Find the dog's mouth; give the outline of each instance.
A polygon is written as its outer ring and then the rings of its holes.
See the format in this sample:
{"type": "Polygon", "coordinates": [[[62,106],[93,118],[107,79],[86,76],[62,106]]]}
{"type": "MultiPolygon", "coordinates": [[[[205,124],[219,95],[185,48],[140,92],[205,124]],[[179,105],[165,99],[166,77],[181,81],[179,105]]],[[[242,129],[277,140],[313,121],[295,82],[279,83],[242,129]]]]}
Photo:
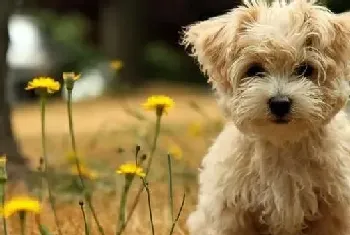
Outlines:
{"type": "Polygon", "coordinates": [[[276,124],[287,124],[291,121],[290,120],[283,118],[278,118],[271,121],[274,122],[276,124]]]}

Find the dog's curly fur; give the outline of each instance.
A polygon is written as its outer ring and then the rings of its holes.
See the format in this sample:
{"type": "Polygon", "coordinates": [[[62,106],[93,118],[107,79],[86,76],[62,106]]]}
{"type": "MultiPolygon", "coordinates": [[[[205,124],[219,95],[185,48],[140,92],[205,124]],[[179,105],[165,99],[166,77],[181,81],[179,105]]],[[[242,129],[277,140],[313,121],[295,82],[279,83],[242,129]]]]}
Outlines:
{"type": "Polygon", "coordinates": [[[217,94],[219,103],[227,120],[227,124],[203,160],[199,178],[200,189],[197,208],[189,217],[188,224],[191,235],[258,235],[262,234],[279,235],[350,235],[350,128],[347,117],[343,110],[349,94],[350,26],[340,17],[310,0],[276,0],[270,4],[262,0],[251,0],[223,15],[190,25],[184,29],[183,45],[191,47],[191,55],[197,59],[202,70],[209,78],[217,94]],[[283,95],[292,101],[291,108],[283,123],[277,121],[276,117],[270,110],[268,103],[271,97],[283,95]]]}

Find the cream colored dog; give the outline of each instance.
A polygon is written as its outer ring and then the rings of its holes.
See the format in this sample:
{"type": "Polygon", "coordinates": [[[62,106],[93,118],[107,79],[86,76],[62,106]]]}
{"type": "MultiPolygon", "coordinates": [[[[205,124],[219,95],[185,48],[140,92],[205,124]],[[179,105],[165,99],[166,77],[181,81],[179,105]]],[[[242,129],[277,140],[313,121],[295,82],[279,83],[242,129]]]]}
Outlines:
{"type": "Polygon", "coordinates": [[[218,96],[219,103],[228,121],[225,127],[203,160],[199,181],[200,187],[198,206],[188,219],[188,225],[191,235],[258,235],[262,234],[279,235],[350,235],[350,126],[343,108],[347,101],[349,90],[350,28],[343,19],[311,1],[303,0],[288,1],[281,0],[268,4],[262,1],[248,1],[242,6],[223,15],[190,25],[185,29],[183,43],[193,49],[191,55],[197,59],[201,68],[208,76],[218,96]]]}

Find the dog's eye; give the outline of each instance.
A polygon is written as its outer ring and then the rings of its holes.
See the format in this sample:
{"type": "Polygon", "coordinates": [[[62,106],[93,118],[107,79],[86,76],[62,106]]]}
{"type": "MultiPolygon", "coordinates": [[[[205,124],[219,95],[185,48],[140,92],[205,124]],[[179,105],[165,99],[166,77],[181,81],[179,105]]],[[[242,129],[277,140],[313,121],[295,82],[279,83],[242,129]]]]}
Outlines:
{"type": "Polygon", "coordinates": [[[246,72],[246,77],[263,77],[265,72],[267,71],[260,65],[258,64],[254,64],[250,66],[246,72]]]}
{"type": "Polygon", "coordinates": [[[310,64],[304,63],[300,65],[295,69],[294,74],[297,76],[307,77],[307,78],[312,76],[314,72],[314,69],[310,64]]]}

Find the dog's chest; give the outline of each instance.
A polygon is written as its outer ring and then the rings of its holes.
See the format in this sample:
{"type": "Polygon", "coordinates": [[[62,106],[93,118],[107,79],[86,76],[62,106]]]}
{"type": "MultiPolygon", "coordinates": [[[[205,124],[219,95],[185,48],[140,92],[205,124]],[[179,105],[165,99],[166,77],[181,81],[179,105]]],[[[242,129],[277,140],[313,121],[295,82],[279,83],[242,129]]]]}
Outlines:
{"type": "Polygon", "coordinates": [[[233,180],[229,192],[234,204],[239,206],[246,210],[255,213],[258,221],[264,223],[268,224],[277,230],[292,231],[302,228],[306,220],[311,220],[318,216],[320,200],[333,199],[329,197],[337,197],[337,200],[348,200],[350,188],[349,185],[349,174],[338,166],[344,167],[349,163],[345,162],[338,162],[338,164],[333,164],[326,159],[333,158],[333,161],[341,161],[341,158],[337,158],[336,154],[340,154],[339,151],[332,151],[332,149],[328,149],[329,152],[322,150],[318,150],[306,145],[292,146],[287,146],[284,148],[273,148],[273,146],[259,145],[239,151],[240,157],[236,158],[234,170],[231,176],[233,180]],[[245,151],[245,157],[241,153],[245,151]]]}
{"type": "Polygon", "coordinates": [[[307,149],[297,148],[293,149],[283,148],[275,148],[267,146],[260,146],[258,145],[248,151],[249,156],[240,159],[241,161],[236,162],[235,171],[233,176],[234,180],[239,187],[234,190],[240,197],[245,199],[252,204],[262,204],[271,203],[265,200],[273,200],[274,204],[284,201],[284,203],[293,203],[297,198],[303,200],[305,193],[309,199],[312,194],[314,197],[314,189],[321,186],[324,177],[326,178],[327,173],[318,162],[312,160],[312,157],[307,149]]]}

